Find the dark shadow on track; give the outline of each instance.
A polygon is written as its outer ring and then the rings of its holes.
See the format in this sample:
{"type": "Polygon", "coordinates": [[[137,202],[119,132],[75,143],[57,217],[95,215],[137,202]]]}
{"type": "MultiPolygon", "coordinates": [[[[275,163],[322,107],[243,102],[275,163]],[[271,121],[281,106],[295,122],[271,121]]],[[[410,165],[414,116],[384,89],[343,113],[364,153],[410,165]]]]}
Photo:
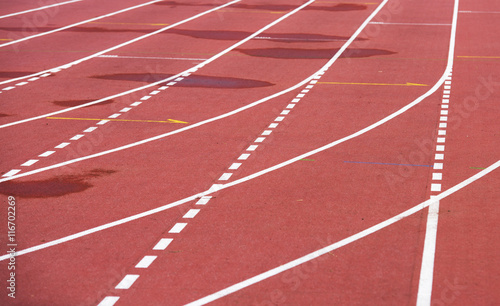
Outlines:
{"type": "MultiPolygon", "coordinates": [[[[179,82],[174,86],[179,87],[211,88],[221,88],[234,89],[251,88],[272,86],[275,84],[267,82],[256,80],[227,77],[220,77],[196,75],[192,75],[179,82]]],[[[131,73],[129,74],[116,74],[93,76],[93,78],[111,80],[128,81],[145,82],[152,83],[171,77],[171,74],[149,73],[131,73]]]]}
{"type": "MultiPolygon", "coordinates": [[[[262,57],[281,59],[329,59],[335,55],[340,49],[303,49],[281,48],[266,48],[264,49],[235,49],[238,51],[249,56],[262,57]]],[[[374,56],[389,55],[397,54],[391,51],[379,49],[347,49],[341,56],[341,58],[362,58],[374,56]]]]}
{"type": "MultiPolygon", "coordinates": [[[[81,105],[87,103],[97,100],[97,98],[93,100],[75,100],[55,101],[51,102],[55,105],[63,107],[73,107],[81,105]]],[[[97,104],[91,105],[85,107],[90,107],[104,105],[113,103],[113,100],[109,100],[107,101],[101,102],[97,104]]]]}
{"type": "Polygon", "coordinates": [[[57,197],[84,191],[94,186],[87,181],[90,179],[112,174],[117,172],[113,170],[95,169],[87,173],[79,175],[75,175],[61,176],[51,179],[36,181],[11,181],[0,183],[0,194],[13,195],[23,198],[38,198],[57,197]]]}
{"type": "Polygon", "coordinates": [[[0,73],[0,78],[15,78],[22,77],[36,73],[37,72],[32,72],[14,71],[3,71],[1,72],[0,73]]]}

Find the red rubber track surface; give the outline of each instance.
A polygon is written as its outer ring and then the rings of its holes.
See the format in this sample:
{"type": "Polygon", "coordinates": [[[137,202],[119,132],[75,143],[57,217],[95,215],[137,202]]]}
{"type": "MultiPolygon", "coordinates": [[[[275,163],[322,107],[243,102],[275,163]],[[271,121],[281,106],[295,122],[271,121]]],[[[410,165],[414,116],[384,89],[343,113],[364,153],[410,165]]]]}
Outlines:
{"type": "MultiPolygon", "coordinates": [[[[331,67],[312,81],[266,101],[212,122],[202,123],[295,86],[320,70],[384,1],[316,1],[195,71],[144,89],[137,88],[186,72],[303,5],[304,1],[244,0],[44,77],[10,81],[76,61],[228,3],[220,1],[182,1],[160,1],[90,23],[0,48],[0,142],[0,176],[1,209],[0,256],[11,249],[7,228],[9,196],[15,197],[15,249],[22,254],[0,261],[0,279],[6,284],[15,270],[15,299],[5,285],[0,294],[1,305],[96,305],[114,296],[118,305],[184,305],[271,270],[384,222],[440,193],[461,183],[499,161],[500,42],[496,39],[500,8],[496,0],[460,0],[458,8],[453,0],[425,1],[389,0],[331,67]],[[421,102],[387,122],[356,137],[281,167],[275,166],[364,129],[420,98],[439,82],[449,67],[453,75],[421,102]],[[47,247],[47,243],[195,196],[177,206],[47,247]],[[201,194],[218,184],[240,183],[211,193],[208,203],[199,205],[201,194]],[[127,289],[116,288],[127,275],[140,275],[127,289]],[[147,268],[135,267],[146,256],[157,256],[147,268]],[[163,251],[153,249],[161,239],[174,239],[163,251]],[[73,107],[112,96],[100,103],[80,108],[73,107]],[[453,58],[449,59],[450,36],[455,40],[453,58]],[[171,231],[185,222],[186,226],[178,234],[171,231]],[[453,24],[454,9],[458,15],[455,34],[453,24]],[[267,169],[273,170],[256,177],[251,176],[267,169]]],[[[427,208],[333,251],[214,300],[214,305],[495,305],[500,299],[498,210],[500,174],[494,171],[440,200],[429,302],[421,301],[421,280],[429,233],[427,208]]],[[[147,2],[138,0],[82,1],[0,20],[0,44],[27,35],[27,22],[39,22],[34,31],[41,33],[147,2]]],[[[0,16],[55,3],[30,1],[0,1],[0,16]]]]}

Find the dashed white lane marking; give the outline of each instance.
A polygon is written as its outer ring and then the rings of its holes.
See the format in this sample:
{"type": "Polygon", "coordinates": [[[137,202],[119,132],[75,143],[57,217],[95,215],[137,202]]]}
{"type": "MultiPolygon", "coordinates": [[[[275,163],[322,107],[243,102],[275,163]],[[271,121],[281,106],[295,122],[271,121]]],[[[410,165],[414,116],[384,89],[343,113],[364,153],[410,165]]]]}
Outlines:
{"type": "Polygon", "coordinates": [[[127,274],[122,280],[115,288],[116,289],[129,289],[133,284],[139,277],[139,275],[131,274],[127,274]]]}
{"type": "Polygon", "coordinates": [[[182,217],[186,219],[194,218],[200,211],[200,209],[191,209],[182,217]]]}
{"type": "Polygon", "coordinates": [[[133,108],[128,107],[124,107],[126,108],[121,109],[120,112],[127,112],[131,110],[133,108]]]}
{"type": "Polygon", "coordinates": [[[13,169],[2,175],[2,177],[10,177],[22,171],[19,169],[13,169]]]}
{"type": "Polygon", "coordinates": [[[261,135],[265,136],[269,136],[272,132],[272,130],[266,130],[264,131],[263,131],[261,135]]]}
{"type": "Polygon", "coordinates": [[[14,85],[17,86],[23,86],[29,83],[27,82],[21,82],[14,85]]]}
{"type": "Polygon", "coordinates": [[[21,165],[22,166],[30,166],[34,164],[40,160],[32,159],[30,160],[29,160],[21,165]]]}
{"type": "Polygon", "coordinates": [[[251,154],[245,153],[243,155],[242,153],[238,159],[239,160],[247,160],[248,158],[251,154]]]}
{"type": "Polygon", "coordinates": [[[83,134],[80,134],[76,135],[69,139],[72,140],[77,140],[85,136],[83,134]]]}
{"type": "Polygon", "coordinates": [[[261,143],[267,138],[263,137],[258,137],[254,142],[259,143],[261,143]]]}
{"type": "Polygon", "coordinates": [[[103,125],[107,123],[108,122],[110,121],[108,120],[102,120],[98,122],[97,125],[103,125]]]}
{"type": "Polygon", "coordinates": [[[281,116],[278,117],[274,120],[278,122],[279,122],[283,121],[285,117],[281,116]]]}
{"type": "Polygon", "coordinates": [[[270,127],[271,129],[275,128],[280,124],[276,123],[272,123],[269,125],[269,129],[270,127]]]}
{"type": "Polygon", "coordinates": [[[83,131],[84,133],[88,133],[92,132],[98,128],[96,127],[90,127],[83,131]]]}
{"type": "Polygon", "coordinates": [[[250,145],[247,149],[247,151],[255,151],[258,147],[258,145],[250,145]]]}
{"type": "Polygon", "coordinates": [[[170,233],[179,233],[186,227],[187,223],[176,223],[171,229],[169,232],[170,233]]]}
{"type": "Polygon", "coordinates": [[[116,114],[111,114],[113,115],[108,116],[108,118],[113,119],[118,117],[122,114],[118,113],[114,113],[116,114]]]}
{"type": "Polygon", "coordinates": [[[232,173],[225,173],[218,179],[221,181],[225,181],[229,180],[229,179],[232,175],[232,173]]]}
{"type": "Polygon", "coordinates": [[[47,151],[39,155],[39,157],[47,157],[53,154],[54,153],[56,152],[54,151],[47,151]]]}
{"type": "Polygon", "coordinates": [[[196,203],[196,205],[205,205],[209,202],[212,197],[210,196],[204,196],[200,198],[196,203]]]}
{"type": "Polygon", "coordinates": [[[174,239],[166,238],[162,238],[153,248],[153,250],[165,250],[168,246],[173,240],[174,239]]]}
{"type": "Polygon", "coordinates": [[[10,86],[2,89],[3,91],[7,91],[11,90],[15,88],[14,86],[10,86]]]}
{"type": "Polygon", "coordinates": [[[151,96],[145,96],[140,99],[141,101],[145,101],[151,98],[151,96]]]}
{"type": "Polygon", "coordinates": [[[236,170],[243,164],[239,163],[234,163],[227,169],[232,170],[236,170]]]}
{"type": "Polygon", "coordinates": [[[42,10],[53,7],[81,1],[83,0],[71,0],[69,1],[56,3],[51,5],[44,6],[19,12],[7,14],[7,15],[0,16],[0,19],[2,19],[10,17],[24,14],[37,11],[42,10]]]}
{"type": "Polygon", "coordinates": [[[100,306],[114,306],[117,301],[118,301],[120,297],[116,296],[107,296],[97,305],[100,306]]]}
{"type": "Polygon", "coordinates": [[[139,105],[143,102],[141,102],[137,101],[139,102],[135,102],[131,104],[130,105],[130,106],[134,106],[134,107],[139,105]]]}
{"type": "Polygon", "coordinates": [[[155,95],[161,92],[162,91],[156,90],[151,92],[150,91],[149,95],[155,95]]]}
{"type": "Polygon", "coordinates": [[[146,255],[148,256],[144,256],[141,260],[135,267],[136,268],[148,268],[153,262],[157,257],[158,256],[156,256],[146,255]]]}

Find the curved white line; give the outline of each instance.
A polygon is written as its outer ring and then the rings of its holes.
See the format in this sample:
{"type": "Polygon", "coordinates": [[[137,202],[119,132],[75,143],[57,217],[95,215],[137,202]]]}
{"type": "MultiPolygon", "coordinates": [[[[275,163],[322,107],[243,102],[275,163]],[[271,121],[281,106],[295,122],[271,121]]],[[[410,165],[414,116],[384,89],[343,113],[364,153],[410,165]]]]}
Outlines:
{"type": "MultiPolygon", "coordinates": [[[[372,125],[355,133],[316,149],[281,163],[248,176],[220,186],[216,191],[224,189],[243,183],[296,162],[302,159],[326,150],[346,141],[361,135],[375,128],[400,115],[419,103],[438,89],[444,82],[446,76],[451,68],[451,62],[449,57],[447,67],[445,72],[438,82],[427,92],[408,105],[372,125]]],[[[19,251],[15,254],[20,255],[29,253],[66,242],[112,227],[126,223],[147,216],[151,215],[191,201],[199,197],[207,195],[216,192],[213,190],[208,190],[160,207],[103,225],[46,243],[19,251]]],[[[381,9],[389,0],[384,0],[379,6],[365,21],[346,44],[339,51],[320,71],[326,71],[333,63],[347,47],[366,26],[369,22],[381,9]]],[[[454,33],[452,30],[452,38],[450,41],[450,48],[449,55],[453,58],[455,41],[454,33]]],[[[38,169],[44,171],[63,166],[72,163],[72,160],[64,163],[58,164],[44,168],[38,169]]],[[[0,180],[1,182],[32,174],[34,174],[34,170],[23,174],[14,176],[0,180]]],[[[74,162],[91,158],[88,156],[74,160],[74,162]]],[[[0,256],[0,261],[7,259],[8,255],[0,256]]],[[[177,133],[185,128],[166,134],[177,133]]],[[[135,143],[124,147],[139,145],[135,143]]],[[[98,154],[90,155],[95,157],[98,154]]],[[[311,77],[305,80],[311,80],[311,77]]],[[[498,165],[494,164],[496,169],[498,165]]],[[[492,168],[488,173],[494,170],[492,168]]],[[[210,119],[215,121],[214,118],[210,119]]],[[[481,173],[487,170],[483,170],[481,173]]]]}
{"type": "MultiPolygon", "coordinates": [[[[122,47],[136,42],[167,30],[190,21],[212,12],[223,8],[233,4],[242,1],[240,0],[235,0],[215,8],[206,11],[163,28],[128,41],[107,49],[96,53],[91,55],[60,66],[32,74],[20,77],[7,80],[0,82],[0,85],[9,83],[33,77],[41,75],[45,73],[56,71],[69,68],[74,65],[76,65],[93,58],[122,47]]],[[[161,1],[163,0],[156,0],[150,3],[161,1]]]]}
{"type": "Polygon", "coordinates": [[[81,0],[72,0],[64,2],[63,2],[45,6],[23,11],[0,16],[0,19],[2,19],[10,17],[24,14],[40,10],[43,10],[49,8],[63,5],[76,2],[83,1],[81,0]]]}
{"type": "MultiPolygon", "coordinates": [[[[18,43],[35,38],[51,34],[78,26],[84,24],[112,16],[128,11],[145,6],[158,2],[163,0],[155,0],[149,2],[131,7],[111,13],[110,13],[89,19],[66,26],[45,32],[40,33],[22,38],[17,40],[2,44],[0,44],[0,48],[4,47],[18,43]]],[[[77,0],[80,1],[82,0],[77,0]]]]}

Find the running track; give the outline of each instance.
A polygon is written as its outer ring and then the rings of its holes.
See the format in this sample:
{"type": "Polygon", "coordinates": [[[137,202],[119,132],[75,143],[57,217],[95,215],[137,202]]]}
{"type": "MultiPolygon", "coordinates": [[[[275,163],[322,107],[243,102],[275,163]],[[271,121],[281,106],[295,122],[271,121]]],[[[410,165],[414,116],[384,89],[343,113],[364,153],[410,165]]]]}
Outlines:
{"type": "Polygon", "coordinates": [[[6,1],[0,8],[0,111],[2,220],[0,277],[6,284],[15,270],[15,299],[7,295],[13,292],[4,286],[0,299],[2,305],[255,305],[493,305],[499,302],[500,249],[498,220],[500,199],[499,150],[500,44],[497,39],[500,5],[492,0],[278,1],[157,1],[131,0],[31,1],[6,1]],[[15,234],[7,235],[9,196],[15,198],[15,234]],[[16,249],[15,258],[5,252],[16,249]]]}

